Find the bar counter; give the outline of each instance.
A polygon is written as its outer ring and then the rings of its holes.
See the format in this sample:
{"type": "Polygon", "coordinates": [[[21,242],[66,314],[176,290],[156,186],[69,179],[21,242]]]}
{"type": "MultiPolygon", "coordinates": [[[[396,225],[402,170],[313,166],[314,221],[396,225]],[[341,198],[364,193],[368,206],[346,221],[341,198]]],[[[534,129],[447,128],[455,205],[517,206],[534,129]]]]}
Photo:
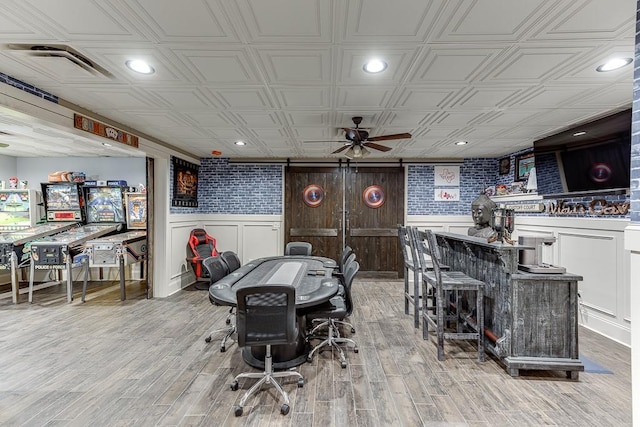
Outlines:
{"type": "Polygon", "coordinates": [[[485,320],[485,347],[502,360],[510,376],[518,376],[521,369],[556,370],[565,371],[568,378],[578,379],[578,372],[585,369],[579,358],[578,347],[578,281],[582,280],[582,276],[566,273],[558,274],[530,273],[518,270],[518,251],[526,247],[495,242],[489,243],[483,238],[451,233],[437,232],[436,236],[443,258],[443,263],[470,276],[486,283],[484,304],[485,320]]]}

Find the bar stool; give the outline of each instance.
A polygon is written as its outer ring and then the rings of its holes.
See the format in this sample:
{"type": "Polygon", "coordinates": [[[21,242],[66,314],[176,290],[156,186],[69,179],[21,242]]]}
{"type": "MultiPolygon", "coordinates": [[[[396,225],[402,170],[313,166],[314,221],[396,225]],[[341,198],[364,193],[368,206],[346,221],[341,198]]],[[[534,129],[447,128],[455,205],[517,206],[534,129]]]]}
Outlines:
{"type": "Polygon", "coordinates": [[[413,255],[413,251],[411,241],[411,227],[399,225],[398,230],[399,244],[402,250],[404,261],[404,298],[405,314],[409,314],[410,305],[413,305],[414,328],[419,328],[420,324],[420,299],[419,290],[420,292],[419,277],[420,267],[416,263],[413,255]],[[410,290],[409,281],[409,274],[410,270],[413,274],[413,291],[410,290]]]}
{"type": "Polygon", "coordinates": [[[423,267],[422,273],[423,283],[423,295],[433,294],[435,300],[423,297],[424,302],[422,311],[423,325],[423,338],[428,340],[429,326],[435,330],[437,341],[438,360],[444,360],[444,340],[477,340],[478,360],[484,362],[484,293],[485,283],[458,271],[442,271],[441,264],[441,258],[435,235],[431,230],[421,231],[414,228],[413,233],[416,240],[427,241],[430,254],[432,271],[423,267]],[[465,299],[475,297],[475,308],[469,300],[465,307],[465,299]],[[455,324],[455,332],[451,332],[451,324],[455,324]]]}

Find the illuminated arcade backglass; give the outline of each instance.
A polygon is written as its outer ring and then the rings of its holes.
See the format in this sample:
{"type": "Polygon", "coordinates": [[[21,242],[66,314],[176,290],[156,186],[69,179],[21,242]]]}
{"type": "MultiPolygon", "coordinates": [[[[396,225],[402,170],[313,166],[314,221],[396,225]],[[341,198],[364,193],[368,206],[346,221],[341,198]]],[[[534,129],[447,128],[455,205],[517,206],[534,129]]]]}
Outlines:
{"type": "Polygon", "coordinates": [[[45,207],[47,222],[70,221],[74,221],[85,222],[83,194],[81,190],[80,184],[70,182],[58,183],[41,183],[45,207]]]}
{"type": "Polygon", "coordinates": [[[87,222],[91,224],[96,223],[118,223],[125,224],[126,221],[124,209],[124,195],[121,187],[104,187],[84,187],[87,206],[86,208],[87,222]]]}
{"type": "Polygon", "coordinates": [[[41,213],[42,209],[38,205],[40,201],[39,193],[34,190],[23,189],[19,190],[12,189],[10,190],[0,190],[0,232],[16,231],[26,229],[35,225],[41,218],[41,213]]]}

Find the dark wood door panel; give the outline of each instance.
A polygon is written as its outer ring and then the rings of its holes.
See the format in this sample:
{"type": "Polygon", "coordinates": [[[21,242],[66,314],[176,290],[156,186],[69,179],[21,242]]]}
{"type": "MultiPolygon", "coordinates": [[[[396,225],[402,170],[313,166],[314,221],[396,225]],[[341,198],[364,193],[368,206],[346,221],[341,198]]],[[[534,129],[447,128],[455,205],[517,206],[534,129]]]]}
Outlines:
{"type": "Polygon", "coordinates": [[[397,235],[397,225],[404,222],[404,168],[359,168],[349,170],[346,175],[346,193],[345,197],[347,208],[347,242],[354,250],[358,257],[362,271],[394,272],[401,273],[400,252],[397,235]],[[381,206],[373,208],[364,203],[364,190],[373,185],[379,186],[384,194],[384,202],[381,206]]]}
{"type": "Polygon", "coordinates": [[[338,168],[320,168],[288,167],[285,176],[285,242],[292,241],[305,241],[311,243],[313,247],[313,254],[319,256],[326,256],[336,260],[342,249],[342,200],[342,171],[338,168]],[[303,198],[304,188],[311,184],[320,185],[324,190],[324,196],[321,204],[316,207],[311,207],[305,204],[303,198]]]}

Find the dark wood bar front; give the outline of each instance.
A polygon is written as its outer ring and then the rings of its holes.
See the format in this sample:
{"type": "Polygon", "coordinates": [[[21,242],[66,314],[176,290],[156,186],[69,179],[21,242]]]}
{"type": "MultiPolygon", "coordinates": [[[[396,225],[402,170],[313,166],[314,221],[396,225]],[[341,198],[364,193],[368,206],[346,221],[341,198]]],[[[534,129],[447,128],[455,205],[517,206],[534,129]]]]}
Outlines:
{"type": "Polygon", "coordinates": [[[522,247],[495,242],[487,243],[487,239],[441,232],[436,234],[444,263],[457,270],[486,283],[484,304],[486,348],[501,359],[510,375],[518,377],[520,369],[554,370],[566,371],[568,378],[577,379],[579,371],[584,371],[584,366],[579,359],[578,346],[578,283],[583,277],[572,274],[534,274],[518,270],[518,251],[522,247]]]}

